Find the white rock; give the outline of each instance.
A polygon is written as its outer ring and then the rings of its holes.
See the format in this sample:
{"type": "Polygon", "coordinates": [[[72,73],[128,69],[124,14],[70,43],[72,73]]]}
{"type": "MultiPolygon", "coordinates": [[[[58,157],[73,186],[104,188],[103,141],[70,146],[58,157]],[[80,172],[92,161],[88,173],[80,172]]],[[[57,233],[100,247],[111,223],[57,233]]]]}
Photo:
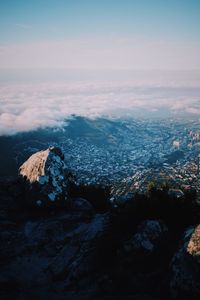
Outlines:
{"type": "Polygon", "coordinates": [[[68,199],[68,191],[69,181],[66,170],[67,169],[64,161],[64,157],[60,149],[52,147],[49,149],[35,153],[20,167],[19,171],[20,175],[26,178],[26,182],[29,183],[29,195],[26,197],[33,200],[30,200],[34,202],[39,206],[44,206],[49,203],[68,199]]]}

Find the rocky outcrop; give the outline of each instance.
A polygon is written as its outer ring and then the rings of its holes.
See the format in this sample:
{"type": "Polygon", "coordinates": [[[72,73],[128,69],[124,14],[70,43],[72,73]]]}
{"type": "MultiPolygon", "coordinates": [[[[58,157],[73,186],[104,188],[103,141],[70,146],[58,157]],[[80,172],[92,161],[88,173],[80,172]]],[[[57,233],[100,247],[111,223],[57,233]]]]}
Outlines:
{"type": "Polygon", "coordinates": [[[26,196],[29,202],[38,206],[48,206],[52,204],[59,203],[65,204],[69,197],[68,193],[69,185],[70,180],[68,175],[66,166],[64,162],[64,156],[59,148],[55,147],[51,147],[46,150],[37,152],[30,157],[19,169],[19,174],[25,179],[26,183],[26,196]]]}
{"type": "Polygon", "coordinates": [[[177,252],[174,256],[172,262],[172,270],[171,289],[171,293],[174,298],[181,297],[184,299],[200,299],[200,225],[188,228],[185,232],[180,246],[177,252]]]}

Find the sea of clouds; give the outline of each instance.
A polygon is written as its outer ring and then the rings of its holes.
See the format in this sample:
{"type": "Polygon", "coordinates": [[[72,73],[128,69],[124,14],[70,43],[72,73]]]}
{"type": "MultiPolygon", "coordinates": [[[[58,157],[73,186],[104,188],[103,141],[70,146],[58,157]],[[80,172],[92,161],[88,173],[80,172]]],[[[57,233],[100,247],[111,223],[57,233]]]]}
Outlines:
{"type": "Polygon", "coordinates": [[[143,82],[121,81],[113,81],[106,80],[102,81],[79,81],[75,80],[73,81],[65,81],[57,83],[53,81],[44,83],[34,82],[23,83],[19,82],[15,83],[3,82],[0,83],[0,135],[8,135],[39,128],[40,127],[51,127],[62,126],[65,120],[73,114],[93,118],[104,116],[111,117],[121,117],[125,116],[142,117],[157,117],[186,115],[200,118],[200,87],[189,85],[178,85],[172,81],[166,85],[159,83],[153,83],[147,84],[143,82]]]}

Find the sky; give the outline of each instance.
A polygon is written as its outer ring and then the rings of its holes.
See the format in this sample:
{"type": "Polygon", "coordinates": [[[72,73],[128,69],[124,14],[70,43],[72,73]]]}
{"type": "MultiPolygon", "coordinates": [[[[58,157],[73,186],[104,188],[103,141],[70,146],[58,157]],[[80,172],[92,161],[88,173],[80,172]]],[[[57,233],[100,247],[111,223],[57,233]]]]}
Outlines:
{"type": "Polygon", "coordinates": [[[108,70],[133,69],[152,70],[187,70],[200,69],[200,0],[194,0],[85,0],[36,0],[32,1],[22,0],[0,0],[0,69],[27,68],[95,69],[108,70]]]}
{"type": "Polygon", "coordinates": [[[200,118],[200,0],[69,0],[0,0],[0,135],[14,134],[20,132],[47,126],[61,126],[66,118],[73,114],[94,118],[101,116],[117,117],[129,114],[136,117],[144,115],[153,117],[186,115],[200,118]]]}

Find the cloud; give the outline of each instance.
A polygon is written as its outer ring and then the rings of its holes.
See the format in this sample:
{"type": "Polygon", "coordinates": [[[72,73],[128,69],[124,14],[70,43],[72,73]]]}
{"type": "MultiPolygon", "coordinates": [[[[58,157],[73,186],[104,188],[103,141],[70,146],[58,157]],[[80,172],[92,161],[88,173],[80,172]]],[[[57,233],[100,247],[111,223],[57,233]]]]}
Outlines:
{"type": "Polygon", "coordinates": [[[200,116],[200,88],[188,88],[149,86],[147,87],[134,84],[130,82],[74,82],[57,83],[25,84],[0,84],[0,134],[13,134],[18,132],[27,131],[41,127],[51,127],[62,126],[65,119],[73,114],[94,118],[100,116],[105,116],[118,117],[128,115],[139,116],[139,113],[144,113],[151,116],[151,113],[159,115],[161,111],[169,111],[173,114],[191,114],[196,116],[200,116]]]}

